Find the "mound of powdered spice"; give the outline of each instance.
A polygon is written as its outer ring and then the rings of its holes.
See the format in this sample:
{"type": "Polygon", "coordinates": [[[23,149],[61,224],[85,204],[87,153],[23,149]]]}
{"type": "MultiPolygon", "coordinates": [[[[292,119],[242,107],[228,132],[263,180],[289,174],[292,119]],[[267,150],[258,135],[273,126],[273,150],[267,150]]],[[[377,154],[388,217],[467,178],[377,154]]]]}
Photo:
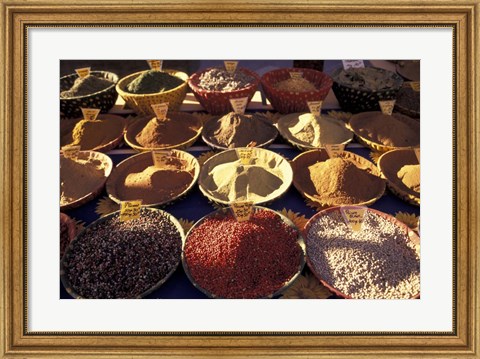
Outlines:
{"type": "Polygon", "coordinates": [[[85,196],[95,190],[104,183],[106,179],[105,174],[105,165],[99,159],[78,159],[66,158],[62,156],[60,160],[60,191],[61,195],[60,202],[61,205],[66,205],[85,196]]]}
{"type": "Polygon", "coordinates": [[[261,298],[271,295],[283,287],[298,271],[302,262],[303,252],[297,242],[298,232],[284,223],[280,217],[271,211],[263,210],[256,210],[247,222],[238,222],[232,214],[220,215],[208,217],[190,232],[186,241],[184,249],[184,258],[191,276],[200,287],[217,297],[226,298],[261,298]]]}
{"type": "Polygon", "coordinates": [[[182,240],[179,230],[166,213],[156,210],[150,210],[143,208],[139,218],[121,223],[118,213],[102,222],[95,224],[80,235],[73,241],[70,249],[65,256],[63,264],[65,275],[72,289],[83,298],[100,298],[104,299],[125,298],[135,298],[153,287],[167,276],[179,263],[181,254],[182,240]]]}
{"type": "Polygon", "coordinates": [[[227,148],[245,147],[251,142],[261,145],[274,138],[277,132],[274,127],[260,116],[238,114],[231,112],[218,119],[213,119],[207,122],[203,130],[204,136],[207,140],[215,145],[227,148]]]}
{"type": "Polygon", "coordinates": [[[135,136],[135,140],[144,148],[157,148],[173,146],[186,142],[194,137],[199,131],[201,126],[198,121],[194,116],[186,114],[181,114],[175,115],[169,114],[167,119],[163,121],[158,121],[156,117],[155,117],[148,121],[141,131],[135,136]]]}
{"type": "Polygon", "coordinates": [[[354,232],[345,222],[339,210],[334,210],[320,216],[311,224],[306,235],[306,244],[307,256],[314,271],[326,282],[341,292],[353,298],[362,299],[408,299],[420,293],[420,246],[410,240],[407,229],[372,211],[366,211],[361,231],[354,232]]]}
{"type": "Polygon", "coordinates": [[[329,159],[323,162],[318,162],[308,167],[311,182],[316,192],[315,197],[321,201],[326,203],[347,204],[356,204],[366,202],[376,197],[383,184],[383,180],[379,177],[365,170],[360,168],[352,161],[337,157],[329,159]]]}
{"type": "Polygon", "coordinates": [[[277,83],[274,86],[276,89],[289,92],[308,92],[317,90],[314,84],[304,78],[291,78],[284,80],[277,83]]]}
{"type": "Polygon", "coordinates": [[[199,80],[198,87],[206,90],[213,91],[232,91],[242,89],[250,86],[255,83],[255,78],[251,76],[244,72],[240,69],[234,72],[229,72],[224,69],[220,68],[212,68],[207,70],[200,75],[199,80]]]}
{"type": "Polygon", "coordinates": [[[168,73],[155,70],[149,70],[144,72],[136,78],[126,86],[126,91],[130,93],[137,94],[144,94],[159,93],[163,92],[168,91],[177,87],[184,83],[184,81],[178,77],[168,74],[168,73]]]}
{"type": "Polygon", "coordinates": [[[107,79],[95,76],[96,75],[89,75],[82,78],[80,77],[76,79],[73,85],[69,90],[63,91],[59,94],[61,98],[69,98],[89,95],[103,90],[111,86],[113,82],[107,79]]]}

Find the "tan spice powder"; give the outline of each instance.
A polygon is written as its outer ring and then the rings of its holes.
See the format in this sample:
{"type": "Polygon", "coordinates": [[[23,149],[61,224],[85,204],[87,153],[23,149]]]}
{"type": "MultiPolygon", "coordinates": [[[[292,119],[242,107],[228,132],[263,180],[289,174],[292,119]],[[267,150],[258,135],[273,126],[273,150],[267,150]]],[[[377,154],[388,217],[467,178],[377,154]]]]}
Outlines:
{"type": "Polygon", "coordinates": [[[304,78],[291,78],[279,82],[274,85],[275,88],[279,90],[290,92],[303,92],[316,91],[316,87],[309,81],[304,78]]]}
{"type": "Polygon", "coordinates": [[[71,133],[62,138],[62,142],[68,142],[64,145],[80,145],[81,150],[92,150],[98,147],[109,143],[115,139],[123,130],[123,123],[120,121],[111,119],[101,120],[84,120],[77,122],[71,133]],[[69,140],[71,135],[71,143],[69,140]]]}
{"type": "Polygon", "coordinates": [[[333,158],[322,162],[318,162],[308,167],[309,175],[317,196],[321,200],[333,201],[340,204],[355,204],[365,202],[375,197],[382,182],[381,178],[371,173],[357,167],[354,162],[341,158],[333,158]]]}

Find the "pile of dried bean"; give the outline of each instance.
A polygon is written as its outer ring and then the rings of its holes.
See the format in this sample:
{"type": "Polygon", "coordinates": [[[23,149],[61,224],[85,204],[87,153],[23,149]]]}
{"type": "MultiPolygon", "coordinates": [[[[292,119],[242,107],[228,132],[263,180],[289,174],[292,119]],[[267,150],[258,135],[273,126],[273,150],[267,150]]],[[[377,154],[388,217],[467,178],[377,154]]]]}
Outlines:
{"type": "Polygon", "coordinates": [[[65,255],[63,265],[66,277],[73,290],[83,298],[136,298],[154,286],[163,279],[176,267],[180,260],[181,254],[182,239],[178,229],[165,212],[155,210],[142,209],[140,217],[127,222],[121,222],[118,214],[90,227],[73,241],[71,247],[65,255]]]}
{"type": "Polygon", "coordinates": [[[298,231],[284,223],[280,216],[271,211],[263,210],[257,210],[251,217],[249,221],[238,222],[231,213],[208,217],[190,232],[187,238],[184,249],[184,258],[191,277],[202,288],[217,297],[226,298],[262,298],[273,294],[280,289],[298,272],[303,261],[303,251],[297,243],[298,231]]]}

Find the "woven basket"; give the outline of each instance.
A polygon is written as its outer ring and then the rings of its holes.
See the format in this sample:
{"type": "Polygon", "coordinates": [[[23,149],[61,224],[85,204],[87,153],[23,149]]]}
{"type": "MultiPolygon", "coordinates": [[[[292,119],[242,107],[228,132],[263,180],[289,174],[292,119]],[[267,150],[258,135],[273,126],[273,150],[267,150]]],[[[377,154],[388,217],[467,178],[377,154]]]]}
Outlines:
{"type": "Polygon", "coordinates": [[[273,70],[266,73],[262,76],[261,80],[263,91],[275,110],[281,113],[309,112],[307,101],[323,101],[326,97],[332,86],[332,79],[326,74],[316,70],[304,68],[284,68],[273,70]],[[277,83],[291,78],[290,72],[301,72],[303,78],[309,81],[316,87],[316,91],[300,92],[290,92],[274,88],[277,83]]]}
{"type": "Polygon", "coordinates": [[[199,87],[200,77],[203,73],[208,71],[212,68],[208,68],[197,72],[191,75],[188,80],[188,84],[198,102],[206,109],[206,111],[213,115],[223,115],[232,111],[232,107],[229,99],[248,97],[248,102],[250,102],[256,91],[260,82],[259,76],[254,72],[244,68],[237,69],[237,71],[241,71],[246,74],[254,78],[254,83],[251,85],[241,89],[233,91],[213,91],[204,89],[199,87]]]}
{"type": "Polygon", "coordinates": [[[369,111],[379,111],[380,109],[378,101],[383,100],[392,100],[396,98],[397,94],[403,83],[403,79],[397,74],[393,72],[378,68],[374,69],[380,73],[387,74],[394,80],[394,84],[391,88],[375,91],[364,89],[358,89],[347,85],[341,84],[336,81],[337,76],[345,70],[343,68],[339,68],[332,73],[333,84],[332,88],[337,99],[343,111],[355,113],[369,111]]]}
{"type": "MultiPolygon", "coordinates": [[[[89,74],[109,80],[113,82],[110,86],[105,89],[98,92],[82,96],[67,98],[60,98],[60,107],[61,115],[66,118],[73,118],[82,116],[81,108],[96,108],[101,110],[101,113],[106,113],[114,106],[118,96],[115,87],[119,78],[115,73],[103,71],[91,71],[91,73],[89,74]]],[[[60,78],[60,91],[65,91],[70,89],[78,77],[79,76],[75,73],[60,78]]]]}
{"type": "Polygon", "coordinates": [[[185,82],[173,89],[159,93],[145,94],[134,94],[126,91],[127,86],[135,79],[145,71],[138,72],[127,76],[121,79],[117,84],[116,89],[119,95],[124,99],[125,103],[139,115],[144,116],[156,116],[151,106],[152,104],[167,103],[169,104],[169,111],[177,111],[183,102],[186,96],[188,86],[186,82],[188,75],[186,73],[174,70],[164,70],[164,72],[177,77],[181,79],[185,82]]]}

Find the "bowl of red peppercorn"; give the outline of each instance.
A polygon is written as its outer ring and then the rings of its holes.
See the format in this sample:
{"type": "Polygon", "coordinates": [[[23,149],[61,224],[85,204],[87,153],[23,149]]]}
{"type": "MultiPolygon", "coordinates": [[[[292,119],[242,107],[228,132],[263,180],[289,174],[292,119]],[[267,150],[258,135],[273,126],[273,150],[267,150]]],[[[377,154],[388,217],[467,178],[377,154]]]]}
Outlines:
{"type": "Polygon", "coordinates": [[[72,240],[66,250],[61,262],[60,274],[62,283],[68,293],[75,298],[102,299],[129,299],[142,298],[156,290],[168,280],[175,271],[180,263],[184,234],[182,227],[176,218],[167,212],[157,209],[143,207],[140,211],[140,217],[126,221],[121,221],[119,211],[113,213],[99,219],[88,226],[72,240]]]}
{"type": "Polygon", "coordinates": [[[289,219],[275,211],[264,207],[254,206],[250,218],[246,221],[238,221],[229,208],[220,209],[202,218],[191,228],[187,234],[182,253],[182,263],[185,273],[196,288],[211,298],[242,299],[275,298],[287,289],[299,276],[305,266],[305,244],[301,233],[289,219]]]}

